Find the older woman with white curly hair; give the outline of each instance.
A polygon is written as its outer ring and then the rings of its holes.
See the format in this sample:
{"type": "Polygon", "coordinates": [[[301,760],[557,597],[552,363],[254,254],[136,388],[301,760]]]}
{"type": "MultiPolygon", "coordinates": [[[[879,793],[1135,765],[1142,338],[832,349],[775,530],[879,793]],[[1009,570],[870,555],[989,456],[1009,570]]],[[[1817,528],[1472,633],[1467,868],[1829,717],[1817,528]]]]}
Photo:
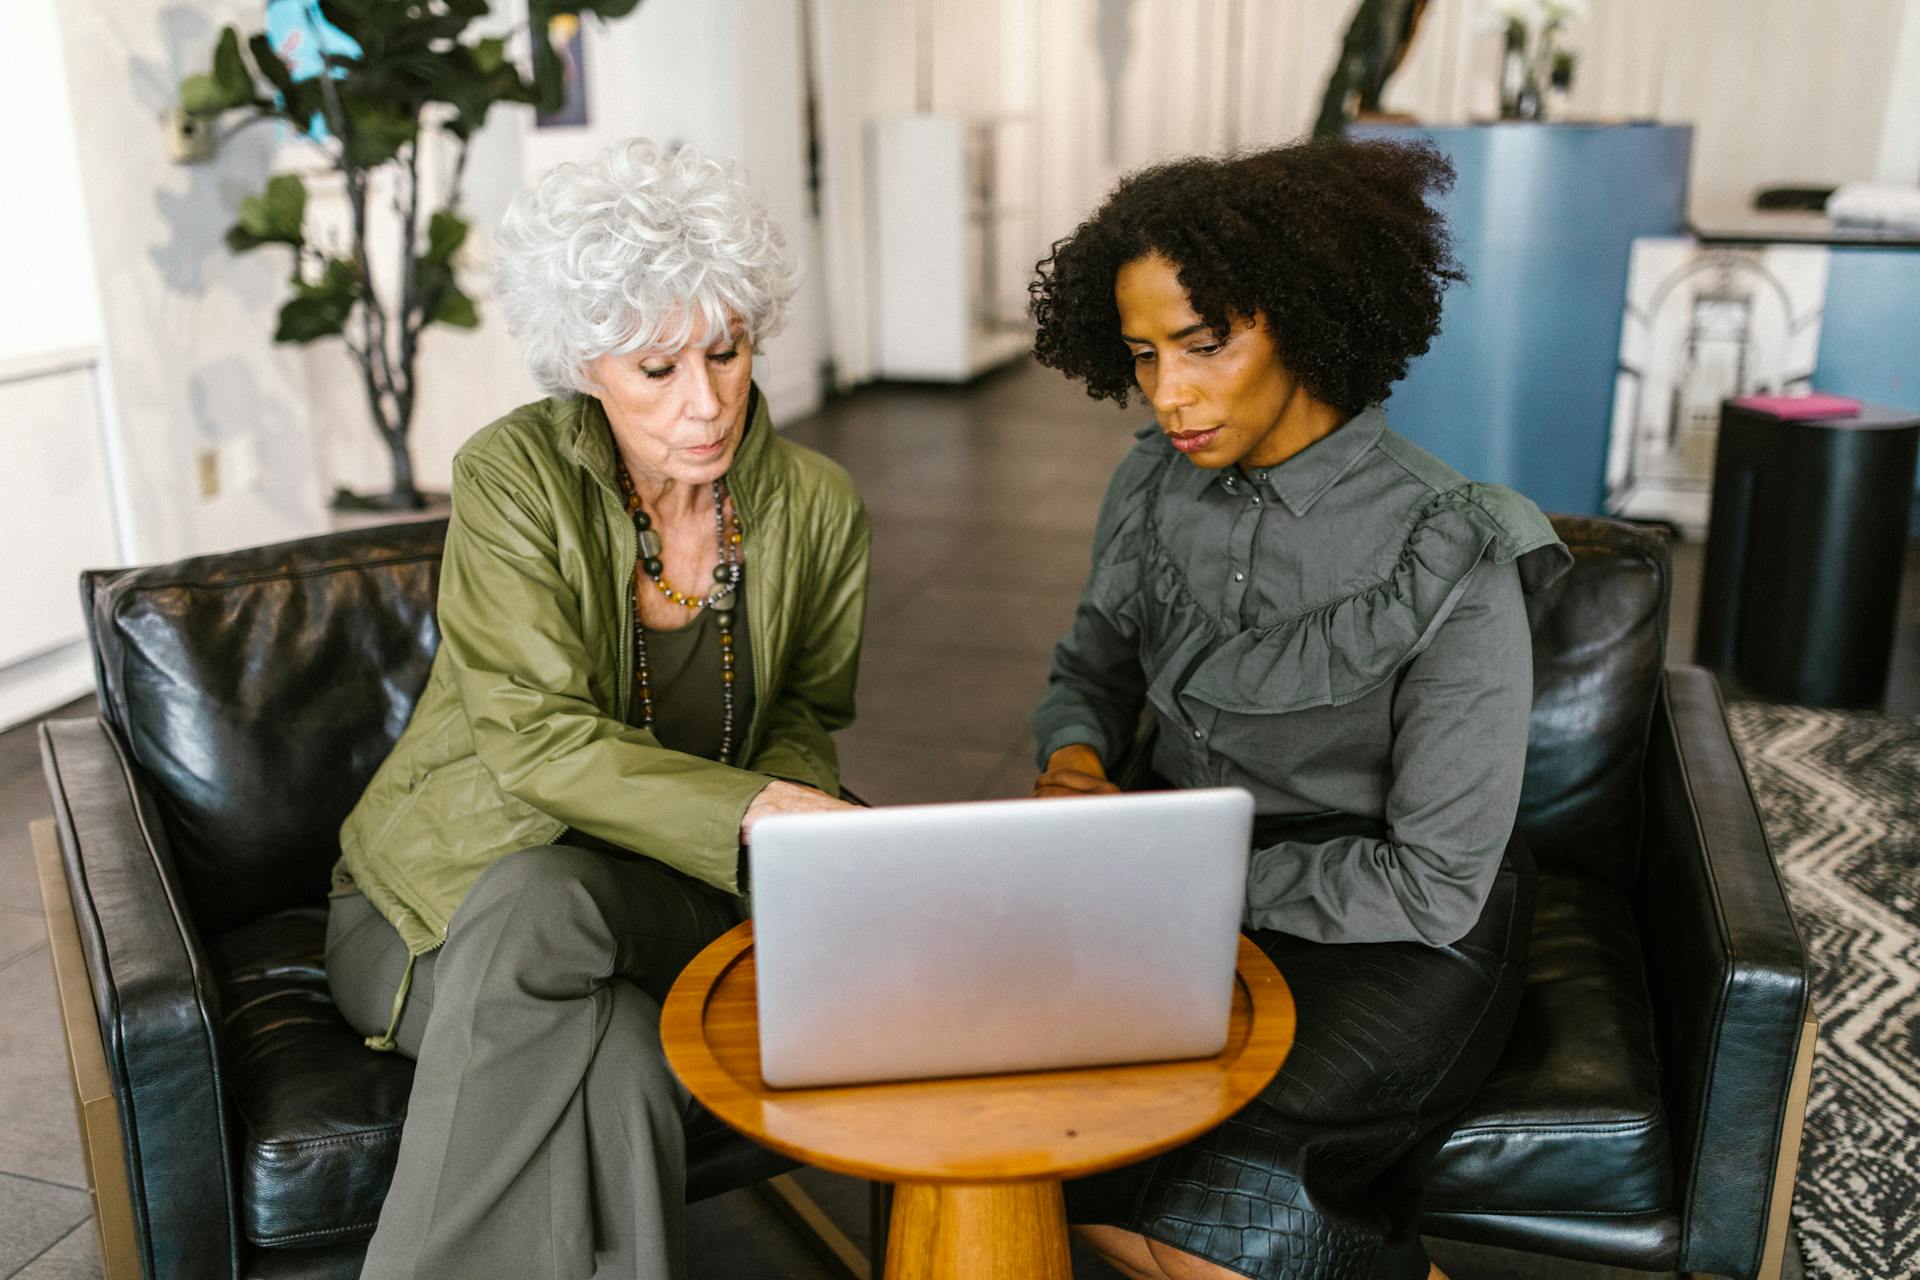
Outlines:
{"type": "Polygon", "coordinates": [[[657,1030],[660,1002],[681,967],[740,917],[752,828],[766,814],[842,808],[831,731],[851,722],[869,554],[868,520],[849,479],[834,463],[777,436],[751,375],[755,348],[778,329],[796,279],[780,234],[735,165],[635,139],[584,165],[560,165],[519,196],[501,226],[497,290],[533,377],[551,394],[485,427],[458,452],[438,602],[441,645],[412,719],[345,823],[328,928],[327,971],[338,1006],[371,1047],[418,1060],[397,1170],[366,1260],[365,1277],[674,1277],[684,1273],[685,1094],[665,1065],[657,1030]]]}

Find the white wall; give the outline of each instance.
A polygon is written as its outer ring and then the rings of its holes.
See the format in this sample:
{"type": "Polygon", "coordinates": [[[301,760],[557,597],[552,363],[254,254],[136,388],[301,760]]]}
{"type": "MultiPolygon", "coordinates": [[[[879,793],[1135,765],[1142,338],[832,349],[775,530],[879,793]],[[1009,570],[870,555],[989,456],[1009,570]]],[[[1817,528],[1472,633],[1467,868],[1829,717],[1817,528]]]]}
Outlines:
{"type": "Polygon", "coordinates": [[[15,125],[0,137],[0,156],[13,180],[0,211],[0,274],[6,305],[0,308],[0,471],[9,481],[9,500],[0,506],[0,544],[13,549],[0,566],[0,720],[11,724],[66,702],[92,685],[76,582],[81,569],[116,564],[123,554],[110,472],[98,360],[102,336],[97,287],[54,0],[14,0],[0,7],[0,117],[15,125]]]}
{"type": "Polygon", "coordinates": [[[86,229],[85,208],[53,0],[10,0],[0,7],[0,119],[16,122],[4,135],[4,156],[13,196],[0,205],[0,276],[11,302],[0,309],[0,360],[63,349],[96,347],[100,337],[95,278],[86,229]]]}
{"type": "MultiPolygon", "coordinates": [[[[819,407],[818,366],[824,347],[824,283],[816,262],[806,197],[799,0],[646,0],[634,14],[611,24],[589,23],[585,38],[590,121],[586,126],[537,129],[527,110],[496,107],[469,163],[464,209],[475,229],[462,263],[484,322],[475,332],[430,327],[423,342],[419,373],[422,397],[414,430],[414,456],[418,483],[442,490],[450,484],[452,455],[467,436],[506,410],[541,394],[521,369],[518,351],[485,291],[493,230],[520,184],[560,162],[584,160],[615,141],[640,134],[665,142],[690,142],[714,154],[732,156],[745,164],[807,272],[785,331],[756,355],[755,374],[778,421],[789,423],[819,407]]],[[[351,364],[337,343],[317,345],[309,355],[325,475],[352,488],[384,488],[389,469],[384,448],[366,425],[351,364]]]]}
{"type": "MultiPolygon", "coordinates": [[[[100,283],[87,279],[82,252],[31,254],[33,269],[77,263],[34,291],[52,302],[43,312],[11,307],[4,322],[33,340],[55,331],[97,338],[107,353],[115,436],[128,480],[128,556],[150,561],[297,535],[325,528],[331,487],[386,488],[390,473],[385,451],[369,425],[355,370],[337,340],[295,349],[269,341],[291,261],[271,246],[236,258],[220,240],[239,206],[277,167],[311,165],[302,148],[264,127],[239,134],[210,165],[180,166],[168,160],[162,118],[183,76],[204,69],[222,23],[258,30],[259,0],[60,0],[58,18],[65,75],[90,90],[72,101],[70,142],[58,132],[9,135],[8,170],[30,163],[54,180],[27,233],[7,242],[48,246],[43,227],[89,240],[100,283]],[[198,497],[196,455],[211,448],[229,462],[226,491],[208,501],[198,497]],[[84,181],[84,217],[79,182],[58,183],[62,161],[84,181]]],[[[686,140],[744,161],[803,259],[813,258],[805,192],[799,0],[648,0],[632,18],[587,31],[592,123],[584,128],[533,130],[527,109],[496,108],[469,164],[466,212],[477,228],[463,266],[484,318],[477,332],[430,328],[423,341],[413,455],[420,484],[444,489],[458,444],[487,421],[537,395],[485,290],[491,231],[520,182],[558,160],[579,158],[631,133],[686,140]]],[[[817,267],[813,263],[789,329],[760,355],[756,371],[779,419],[790,421],[815,409],[824,308],[817,267]]],[[[9,0],[0,19],[44,26],[37,48],[50,56],[52,0],[9,0]]],[[[46,114],[44,85],[25,78],[0,84],[0,91],[30,94],[34,108],[11,118],[46,114]]],[[[314,177],[316,215],[325,217],[330,183],[314,177]]],[[[28,49],[8,26],[0,48],[28,49]]],[[[0,356],[14,338],[0,328],[0,356]]]]}
{"type": "Polygon", "coordinates": [[[235,258],[221,241],[240,199],[263,184],[276,144],[265,129],[251,131],[227,146],[212,165],[179,167],[167,158],[162,114],[175,100],[179,78],[204,67],[222,21],[255,22],[261,8],[252,0],[211,0],[191,10],[173,0],[62,0],[58,8],[68,80],[86,90],[72,95],[73,123],[99,294],[114,436],[127,494],[129,552],[136,559],[151,560],[305,534],[325,524],[312,446],[304,369],[297,354],[268,343],[289,263],[270,250],[235,258]],[[205,449],[225,449],[229,459],[247,458],[257,477],[204,502],[198,495],[195,457],[205,449]]]}
{"type": "MultiPolygon", "coordinates": [[[[1090,211],[1121,173],[1166,156],[1288,141],[1311,128],[1336,51],[1355,6],[1352,0],[898,0],[815,0],[829,174],[843,189],[827,191],[828,270],[841,299],[861,296],[841,278],[864,278],[862,203],[845,189],[865,181],[853,155],[858,120],[917,108],[972,116],[1028,115],[1039,140],[1033,160],[1038,218],[1027,246],[1034,260],[1090,211]]],[[[1569,111],[1580,117],[1649,118],[1696,125],[1692,186],[1695,209],[1745,204],[1756,186],[1784,182],[1833,183],[1862,178],[1920,179],[1920,0],[1595,0],[1590,17],[1569,30],[1568,42],[1580,58],[1569,111]]],[[[1432,0],[1413,51],[1390,85],[1384,106],[1440,125],[1495,115],[1502,37],[1478,23],[1479,0],[1432,0]]],[[[867,343],[862,315],[836,306],[831,342],[836,354],[867,343]]]]}
{"type": "MultiPolygon", "coordinates": [[[[528,111],[499,109],[470,163],[467,213],[477,226],[467,264],[472,291],[482,292],[491,227],[525,177],[633,133],[688,140],[745,161],[810,269],[788,331],[763,353],[758,372],[779,416],[790,421],[816,405],[815,367],[829,347],[852,382],[866,350],[862,125],[867,118],[917,107],[1030,121],[1010,164],[1030,176],[1027,254],[1036,259],[1094,205],[1120,172],[1169,154],[1288,139],[1309,125],[1351,4],[1292,0],[811,0],[813,46],[821,80],[828,245],[817,253],[807,219],[802,108],[802,0],[647,0],[631,18],[587,32],[592,121],[586,128],[532,130],[528,111]]],[[[72,102],[70,147],[44,77],[0,75],[0,107],[22,98],[12,118],[54,117],[43,130],[4,135],[10,171],[42,174],[44,199],[10,208],[4,246],[35,245],[0,276],[39,304],[0,316],[0,350],[67,339],[104,348],[111,380],[104,406],[128,481],[124,531],[131,556],[149,560],[320,529],[330,486],[381,487],[388,470],[339,345],[287,350],[268,342],[288,263],[272,248],[236,259],[219,240],[239,204],[284,157],[267,131],[244,134],[210,166],[178,167],[166,159],[161,117],[183,75],[203,68],[220,23],[258,24],[259,0],[61,0],[57,15],[67,79],[89,88],[72,102]],[[196,494],[195,455],[210,448],[249,463],[258,479],[206,502],[196,494]],[[71,243],[84,220],[98,277],[71,243]]],[[[1833,181],[1899,169],[1920,145],[1911,106],[1920,47],[1920,0],[1602,0],[1575,36],[1583,58],[1573,103],[1576,111],[1695,119],[1697,201],[1738,200],[1760,181],[1833,181]]],[[[422,357],[416,464],[423,484],[445,486],[453,450],[479,425],[534,394],[496,312],[484,303],[480,331],[429,330],[422,357]]],[[[1387,103],[1440,122],[1491,112],[1499,41],[1473,23],[1475,0],[1439,0],[1387,103]]],[[[1,7],[0,54],[48,46],[55,0],[13,0],[1,7]]]]}

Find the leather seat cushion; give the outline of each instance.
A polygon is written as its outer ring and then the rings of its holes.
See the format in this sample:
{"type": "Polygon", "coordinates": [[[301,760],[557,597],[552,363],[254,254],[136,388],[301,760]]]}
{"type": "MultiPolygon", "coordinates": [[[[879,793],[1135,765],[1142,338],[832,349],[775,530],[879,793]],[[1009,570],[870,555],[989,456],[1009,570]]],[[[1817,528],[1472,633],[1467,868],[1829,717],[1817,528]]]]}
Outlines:
{"type": "MultiPolygon", "coordinates": [[[[211,947],[223,1008],[226,1084],[236,1122],[236,1183],[240,1190],[242,1229],[253,1245],[305,1248],[370,1237],[394,1170],[414,1067],[403,1054],[370,1052],[334,1007],[323,969],[326,907],[318,906],[281,911],[222,934],[211,947]]],[[[697,1104],[687,1119],[688,1200],[703,1199],[792,1170],[797,1163],[739,1136],[697,1104]]]]}
{"type": "Polygon", "coordinates": [[[256,1245],[307,1246],[371,1235],[395,1165],[413,1072],[413,1062],[399,1054],[370,1052],[334,1007],[323,969],[326,907],[317,905],[277,912],[230,930],[211,943],[223,1005],[226,1090],[232,1106],[242,1231],[256,1245]]]}
{"type": "Polygon", "coordinates": [[[1501,1060],[1430,1166],[1426,1209],[1438,1213],[1625,1215],[1670,1210],[1674,1200],[1673,1160],[1654,1043],[1652,1017],[1635,918],[1627,893],[1594,876],[1552,872],[1543,874],[1532,932],[1527,984],[1515,1030],[1501,1060]]]}

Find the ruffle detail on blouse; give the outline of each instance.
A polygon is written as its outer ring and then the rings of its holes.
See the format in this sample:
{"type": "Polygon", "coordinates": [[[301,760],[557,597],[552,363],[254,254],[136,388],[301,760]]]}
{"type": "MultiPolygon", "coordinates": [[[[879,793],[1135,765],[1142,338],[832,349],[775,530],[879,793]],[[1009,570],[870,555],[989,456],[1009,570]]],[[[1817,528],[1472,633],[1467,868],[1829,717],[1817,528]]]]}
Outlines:
{"type": "Polygon", "coordinates": [[[1202,610],[1147,519],[1121,530],[1109,550],[1103,605],[1146,636],[1150,652],[1156,634],[1171,641],[1171,651],[1149,654],[1148,669],[1156,674],[1147,697],[1165,712],[1179,714],[1178,701],[1232,713],[1275,714],[1352,702],[1376,690],[1423,651],[1460,601],[1477,566],[1486,558],[1500,564],[1517,562],[1523,590],[1532,595],[1560,579],[1573,559],[1537,506],[1501,486],[1464,483],[1437,494],[1414,516],[1396,564],[1381,580],[1348,596],[1274,624],[1225,632],[1221,621],[1202,610]]]}

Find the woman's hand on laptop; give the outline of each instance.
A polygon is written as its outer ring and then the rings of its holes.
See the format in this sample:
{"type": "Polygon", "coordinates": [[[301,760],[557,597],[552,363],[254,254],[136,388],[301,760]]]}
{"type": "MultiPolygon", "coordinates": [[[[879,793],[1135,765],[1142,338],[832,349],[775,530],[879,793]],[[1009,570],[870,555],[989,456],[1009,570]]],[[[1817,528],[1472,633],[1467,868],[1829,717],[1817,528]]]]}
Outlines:
{"type": "Polygon", "coordinates": [[[1034,798],[1068,797],[1119,793],[1119,788],[1107,778],[1097,752],[1087,744],[1070,744],[1055,751],[1049,758],[1046,771],[1037,778],[1033,791],[1034,798]]]}
{"type": "Polygon", "coordinates": [[[763,788],[750,803],[743,816],[741,826],[741,843],[750,845],[752,828],[762,818],[775,814],[828,812],[860,807],[827,795],[818,789],[800,784],[776,779],[763,788]]]}

